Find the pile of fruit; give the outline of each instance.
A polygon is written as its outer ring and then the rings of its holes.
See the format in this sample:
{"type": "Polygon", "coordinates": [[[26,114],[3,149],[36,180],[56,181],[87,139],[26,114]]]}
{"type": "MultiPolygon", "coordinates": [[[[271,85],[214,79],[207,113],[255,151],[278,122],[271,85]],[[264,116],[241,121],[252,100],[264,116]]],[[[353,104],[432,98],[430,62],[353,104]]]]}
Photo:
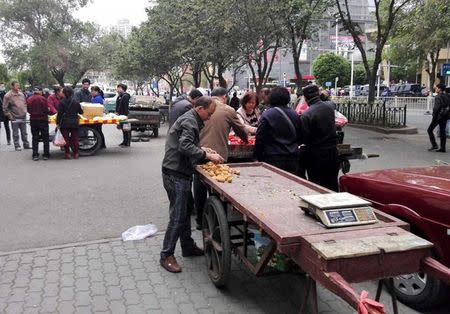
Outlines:
{"type": "Polygon", "coordinates": [[[229,134],[228,139],[229,146],[230,145],[255,145],[255,137],[253,136],[249,136],[248,139],[248,143],[246,144],[242,139],[238,137],[233,134],[229,134]]]}
{"type": "Polygon", "coordinates": [[[206,164],[201,166],[203,170],[205,170],[209,176],[216,180],[217,181],[222,183],[229,182],[227,183],[232,183],[233,177],[233,175],[240,175],[240,171],[236,169],[234,169],[226,165],[221,164],[217,164],[217,165],[211,162],[209,162],[206,164]]]}

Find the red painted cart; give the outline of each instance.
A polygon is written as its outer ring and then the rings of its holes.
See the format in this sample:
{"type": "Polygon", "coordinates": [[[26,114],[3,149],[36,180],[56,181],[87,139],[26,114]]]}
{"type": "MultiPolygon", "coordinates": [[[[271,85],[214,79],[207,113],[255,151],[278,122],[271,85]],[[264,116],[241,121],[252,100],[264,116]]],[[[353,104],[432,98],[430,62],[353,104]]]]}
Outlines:
{"type": "MultiPolygon", "coordinates": [[[[408,224],[379,211],[375,211],[379,222],[376,224],[328,229],[304,213],[299,206],[299,196],[331,192],[326,189],[264,163],[230,164],[234,168],[240,170],[240,175],[235,177],[232,183],[220,183],[211,178],[201,167],[196,167],[203,183],[209,188],[209,195],[203,215],[203,237],[208,274],[215,285],[221,287],[226,284],[229,277],[232,251],[257,276],[265,274],[269,269],[268,265],[277,251],[284,254],[309,275],[310,285],[313,289],[314,306],[317,313],[317,303],[315,285],[316,281],[342,298],[356,310],[360,306],[369,307],[365,296],[357,294],[349,283],[380,279],[377,300],[381,292],[382,279],[413,272],[425,272],[450,282],[450,270],[430,257],[433,244],[408,232],[408,224]],[[258,259],[254,260],[252,255],[255,243],[252,228],[259,230],[271,240],[258,259]]],[[[396,313],[396,302],[392,302],[396,313]]],[[[388,288],[391,280],[387,280],[388,288]]]]}

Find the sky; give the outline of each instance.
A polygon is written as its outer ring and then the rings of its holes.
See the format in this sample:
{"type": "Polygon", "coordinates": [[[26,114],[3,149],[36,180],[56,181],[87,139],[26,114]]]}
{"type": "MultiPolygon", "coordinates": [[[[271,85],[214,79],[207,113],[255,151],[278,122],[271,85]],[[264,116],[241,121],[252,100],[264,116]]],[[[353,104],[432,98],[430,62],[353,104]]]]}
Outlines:
{"type": "Polygon", "coordinates": [[[74,16],[83,21],[90,21],[105,27],[112,25],[116,25],[120,19],[128,19],[131,25],[136,26],[143,22],[146,18],[145,8],[149,6],[149,0],[127,0],[91,0],[88,5],[74,13],[74,16]]]}

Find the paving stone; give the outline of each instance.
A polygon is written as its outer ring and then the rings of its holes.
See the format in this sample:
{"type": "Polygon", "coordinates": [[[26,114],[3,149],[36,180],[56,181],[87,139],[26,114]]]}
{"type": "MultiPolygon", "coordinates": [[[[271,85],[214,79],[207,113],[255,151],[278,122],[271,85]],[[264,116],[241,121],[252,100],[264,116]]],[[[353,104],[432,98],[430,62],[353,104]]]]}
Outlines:
{"type": "Polygon", "coordinates": [[[123,255],[119,255],[114,258],[116,265],[123,266],[127,266],[128,264],[128,259],[127,257],[123,255]]]}
{"type": "Polygon", "coordinates": [[[169,299],[161,299],[159,300],[162,312],[167,313],[179,313],[177,304],[174,303],[173,300],[169,299]]]}
{"type": "Polygon", "coordinates": [[[88,258],[91,259],[96,259],[100,258],[100,252],[97,250],[88,250],[87,253],[88,258]]]}
{"type": "Polygon", "coordinates": [[[25,298],[27,290],[27,288],[13,288],[11,292],[8,299],[8,302],[23,302],[25,298]]]}
{"type": "Polygon", "coordinates": [[[53,297],[58,295],[59,291],[59,283],[46,283],[46,284],[43,290],[44,292],[44,296],[47,297],[53,297]]]}
{"type": "Polygon", "coordinates": [[[88,264],[88,259],[86,255],[81,255],[83,256],[76,256],[74,260],[74,263],[76,267],[81,266],[87,266],[88,264]]]}
{"type": "Polygon", "coordinates": [[[39,314],[39,308],[37,307],[26,307],[25,309],[24,307],[23,314],[39,314]]]}
{"type": "Polygon", "coordinates": [[[58,303],[57,301],[57,297],[45,297],[41,304],[41,310],[43,313],[47,313],[48,312],[52,313],[56,312],[58,303]]]}
{"type": "Polygon", "coordinates": [[[115,273],[106,273],[104,277],[104,281],[106,286],[110,286],[112,285],[116,286],[120,284],[120,277],[115,273]]]}
{"type": "Polygon", "coordinates": [[[59,259],[54,259],[56,260],[51,260],[47,262],[47,270],[50,271],[59,271],[61,264],[59,259]]]}
{"type": "Polygon", "coordinates": [[[77,266],[74,271],[75,277],[76,278],[85,278],[89,277],[89,270],[87,266],[77,266]]]}
{"type": "Polygon", "coordinates": [[[60,283],[61,287],[73,287],[75,282],[73,275],[67,274],[63,275],[61,275],[60,279],[60,283]]]}
{"type": "Polygon", "coordinates": [[[15,272],[3,272],[1,276],[0,277],[0,284],[9,284],[13,283],[15,276],[15,272]]]}
{"type": "Polygon", "coordinates": [[[91,294],[91,296],[104,296],[106,293],[106,288],[103,282],[91,282],[90,288],[91,294]]]}
{"type": "Polygon", "coordinates": [[[35,307],[39,306],[43,298],[42,297],[42,293],[40,292],[29,292],[25,297],[25,306],[28,307],[35,307]]]}
{"type": "Polygon", "coordinates": [[[23,313],[24,303],[22,302],[10,302],[6,308],[5,309],[5,314],[19,314],[23,313]]]}
{"type": "Polygon", "coordinates": [[[8,297],[11,292],[11,284],[0,284],[0,298],[4,298],[8,297]]]}
{"type": "Polygon", "coordinates": [[[81,246],[74,248],[74,251],[73,251],[76,256],[85,256],[87,254],[87,250],[86,247],[81,246]]]}
{"type": "Polygon", "coordinates": [[[75,306],[79,307],[80,306],[86,306],[91,305],[92,301],[92,299],[90,295],[90,291],[77,291],[75,294],[75,306]]]}
{"type": "Polygon", "coordinates": [[[93,309],[95,312],[102,311],[107,311],[108,309],[108,301],[106,296],[93,296],[92,299],[93,309]]]}
{"type": "Polygon", "coordinates": [[[31,279],[30,282],[29,287],[29,291],[42,291],[45,285],[45,280],[43,279],[31,279]]]}
{"type": "Polygon", "coordinates": [[[47,262],[46,257],[42,256],[37,256],[33,259],[33,263],[32,263],[34,267],[43,267],[47,265],[47,262]]]}
{"type": "Polygon", "coordinates": [[[103,263],[114,263],[114,254],[113,256],[112,252],[105,252],[101,254],[101,259],[103,263]]]}
{"type": "Polygon", "coordinates": [[[91,282],[103,282],[104,280],[104,276],[102,271],[100,270],[91,270],[89,274],[89,278],[91,282]]]}
{"type": "Polygon", "coordinates": [[[142,304],[138,304],[134,305],[128,305],[127,308],[126,313],[129,314],[144,314],[146,313],[142,304]]]}
{"type": "Polygon", "coordinates": [[[139,293],[144,294],[150,294],[154,292],[153,289],[153,288],[149,283],[148,281],[140,281],[136,282],[136,284],[137,288],[139,292],[139,293]]]}
{"type": "Polygon", "coordinates": [[[62,263],[72,263],[74,259],[74,255],[72,253],[68,253],[64,254],[64,252],[61,256],[61,259],[62,263]]]}
{"type": "Polygon", "coordinates": [[[63,301],[70,301],[74,299],[75,293],[73,288],[71,287],[62,287],[59,293],[59,299],[63,301]]]}
{"type": "Polygon", "coordinates": [[[122,290],[132,290],[136,289],[136,282],[135,282],[133,277],[122,277],[120,280],[120,285],[122,290]]]}
{"type": "Polygon", "coordinates": [[[47,271],[45,274],[45,282],[48,283],[52,283],[59,282],[59,278],[60,274],[58,271],[47,271]]]}
{"type": "Polygon", "coordinates": [[[107,295],[109,300],[122,300],[123,296],[122,290],[121,290],[119,286],[109,286],[108,288],[107,286],[106,293],[107,295]]]}
{"type": "Polygon", "coordinates": [[[88,262],[88,267],[90,271],[97,270],[101,270],[102,268],[102,263],[101,259],[97,258],[93,259],[89,259],[88,262]]]}
{"type": "Polygon", "coordinates": [[[75,309],[75,313],[78,314],[92,314],[93,312],[92,307],[90,306],[77,306],[75,309]]]}
{"type": "Polygon", "coordinates": [[[140,298],[138,293],[134,290],[125,290],[123,293],[124,298],[125,300],[125,304],[128,305],[139,304],[140,302],[140,298]]]}
{"type": "Polygon", "coordinates": [[[105,274],[112,273],[116,273],[117,271],[116,266],[114,262],[104,262],[103,265],[103,273],[105,274]]]}
{"type": "Polygon", "coordinates": [[[122,301],[114,300],[110,302],[109,306],[109,310],[114,314],[121,314],[126,313],[126,308],[122,301]]]}
{"type": "Polygon", "coordinates": [[[19,265],[19,261],[17,260],[11,260],[13,261],[9,261],[3,265],[2,270],[2,271],[9,272],[7,271],[14,272],[18,269],[19,265]]]}
{"type": "Polygon", "coordinates": [[[49,251],[49,252],[47,256],[47,260],[50,261],[55,260],[59,260],[61,257],[61,251],[57,250],[53,250],[49,251]]]}
{"type": "Polygon", "coordinates": [[[89,291],[90,287],[90,285],[89,278],[77,278],[75,281],[75,287],[76,291],[89,291]]]}
{"type": "Polygon", "coordinates": [[[100,246],[98,247],[99,251],[103,253],[104,252],[111,252],[112,250],[112,249],[109,243],[103,243],[98,245],[100,246]]]}
{"type": "Polygon", "coordinates": [[[59,313],[65,313],[63,314],[70,313],[74,313],[75,311],[74,302],[72,301],[60,301],[57,308],[59,313]]]}
{"type": "Polygon", "coordinates": [[[122,277],[131,276],[132,274],[131,270],[128,265],[122,265],[115,268],[117,268],[117,272],[121,278],[122,277]]]}
{"type": "Polygon", "coordinates": [[[142,294],[141,296],[142,302],[144,306],[144,309],[149,310],[155,310],[160,308],[160,304],[158,298],[153,294],[142,294]]]}

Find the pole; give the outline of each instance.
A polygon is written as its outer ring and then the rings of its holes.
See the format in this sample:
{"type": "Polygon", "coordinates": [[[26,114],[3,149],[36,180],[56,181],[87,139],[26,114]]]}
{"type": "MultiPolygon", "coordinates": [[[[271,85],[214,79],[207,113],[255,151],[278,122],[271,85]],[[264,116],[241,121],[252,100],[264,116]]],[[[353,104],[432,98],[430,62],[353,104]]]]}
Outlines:
{"type": "Polygon", "coordinates": [[[377,73],[377,98],[379,98],[380,94],[380,76],[381,72],[380,74],[381,68],[379,63],[377,73]]]}
{"type": "Polygon", "coordinates": [[[339,21],[336,17],[335,33],[335,53],[337,56],[338,52],[338,21],[339,21]]]}
{"type": "Polygon", "coordinates": [[[350,97],[351,99],[354,95],[354,52],[352,51],[350,51],[351,55],[351,72],[350,89],[350,97]]]}
{"type": "MultiPolygon", "coordinates": [[[[449,42],[447,42],[447,51],[446,62],[448,65],[449,61],[449,42]]],[[[446,77],[447,81],[447,85],[446,83],[447,86],[450,85],[450,76],[447,75],[446,77]]]]}
{"type": "Polygon", "coordinates": [[[388,62],[387,67],[388,65],[387,74],[387,80],[386,78],[387,83],[387,87],[390,88],[390,75],[391,67],[390,60],[388,60],[388,62]]]}

